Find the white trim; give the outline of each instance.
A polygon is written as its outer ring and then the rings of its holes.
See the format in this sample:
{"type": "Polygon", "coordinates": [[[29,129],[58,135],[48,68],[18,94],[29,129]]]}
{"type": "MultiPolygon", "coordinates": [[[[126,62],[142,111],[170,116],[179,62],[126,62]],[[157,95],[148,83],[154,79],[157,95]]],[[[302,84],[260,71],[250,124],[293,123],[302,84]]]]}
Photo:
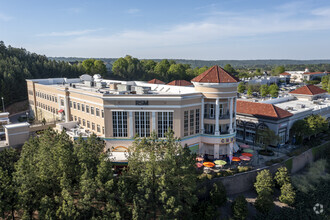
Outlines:
{"type": "MultiPolygon", "coordinates": [[[[113,97],[103,97],[104,100],[116,100],[120,99],[125,100],[138,100],[136,99],[142,100],[142,99],[146,100],[150,99],[155,100],[175,99],[173,100],[189,99],[198,98],[202,97],[202,94],[190,96],[179,96],[175,95],[171,96],[162,96],[162,94],[154,94],[153,96],[149,96],[143,95],[139,96],[123,95],[117,95],[113,97]]],[[[197,92],[200,93],[202,92],[197,92]]]]}
{"type": "Polygon", "coordinates": [[[29,131],[25,131],[23,132],[14,133],[10,134],[6,134],[9,136],[17,135],[24,134],[29,134],[29,131]]]}
{"type": "Polygon", "coordinates": [[[159,112],[174,112],[174,110],[135,110],[119,109],[112,109],[110,110],[111,112],[118,111],[133,112],[150,112],[154,113],[159,112]]]}
{"type": "Polygon", "coordinates": [[[139,108],[137,109],[141,108],[145,109],[146,108],[159,108],[163,109],[170,108],[184,108],[197,106],[201,106],[201,103],[194,103],[196,104],[180,105],[165,105],[167,106],[161,105],[104,105],[104,108],[139,108]]]}

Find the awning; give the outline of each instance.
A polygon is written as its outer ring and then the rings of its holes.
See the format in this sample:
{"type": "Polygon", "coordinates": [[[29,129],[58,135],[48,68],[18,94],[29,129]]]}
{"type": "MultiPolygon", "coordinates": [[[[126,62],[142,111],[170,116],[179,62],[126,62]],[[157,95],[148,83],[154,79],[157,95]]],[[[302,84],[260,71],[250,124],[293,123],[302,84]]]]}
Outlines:
{"type": "Polygon", "coordinates": [[[57,111],[60,113],[65,112],[63,111],[65,110],[61,109],[57,111]]]}
{"type": "Polygon", "coordinates": [[[237,152],[239,149],[239,147],[237,143],[235,142],[233,146],[234,150],[233,148],[234,152],[237,152]]]}

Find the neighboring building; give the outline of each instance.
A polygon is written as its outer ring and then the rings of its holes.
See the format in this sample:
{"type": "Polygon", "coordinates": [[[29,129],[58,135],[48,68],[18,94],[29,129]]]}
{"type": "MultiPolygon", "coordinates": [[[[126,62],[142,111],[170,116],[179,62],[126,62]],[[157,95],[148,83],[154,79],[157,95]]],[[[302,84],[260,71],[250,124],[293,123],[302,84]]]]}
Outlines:
{"type": "Polygon", "coordinates": [[[191,150],[201,154],[207,154],[215,158],[225,154],[232,154],[235,146],[236,125],[235,121],[236,103],[238,79],[234,77],[218,66],[214,66],[192,80],[193,86],[182,86],[154,84],[157,80],[148,83],[139,81],[127,81],[105,80],[97,76],[91,77],[85,74],[78,79],[68,79],[64,78],[27,80],[28,92],[31,113],[38,120],[44,119],[49,120],[60,120],[71,124],[67,126],[60,124],[62,128],[66,127],[70,135],[75,138],[82,134],[94,133],[105,140],[106,148],[119,152],[127,151],[134,140],[134,136],[147,137],[152,131],[156,132],[159,138],[163,138],[170,127],[174,132],[176,137],[180,137],[182,146],[187,144],[191,150]],[[80,125],[73,128],[72,121],[80,125]]]}
{"type": "Polygon", "coordinates": [[[9,124],[9,112],[3,112],[1,113],[0,114],[0,140],[4,138],[5,136],[5,131],[3,126],[9,124]]]}
{"type": "Polygon", "coordinates": [[[328,72],[305,72],[303,75],[303,80],[308,81],[317,79],[321,79],[324,76],[330,73],[328,72]]]}
{"type": "Polygon", "coordinates": [[[185,80],[176,80],[172,81],[166,85],[182,86],[193,86],[193,85],[192,83],[185,80]]]}
{"type": "Polygon", "coordinates": [[[28,140],[29,136],[29,128],[30,124],[26,122],[22,123],[20,123],[4,125],[6,139],[5,144],[8,146],[14,147],[15,146],[24,144],[24,142],[28,140]]]}
{"type": "Polygon", "coordinates": [[[260,103],[256,102],[237,100],[237,115],[236,119],[237,127],[237,140],[241,141],[245,143],[250,143],[255,144],[257,139],[258,132],[262,130],[267,128],[273,130],[280,138],[280,144],[284,144],[289,138],[289,130],[288,123],[292,115],[291,113],[272,104],[260,103]]]}
{"type": "Polygon", "coordinates": [[[245,79],[243,79],[243,81],[251,85],[258,84],[262,85],[266,85],[277,84],[279,82],[280,78],[281,77],[275,76],[260,76],[251,78],[245,79]]]}
{"type": "Polygon", "coordinates": [[[280,144],[286,143],[289,139],[289,132],[294,122],[298,120],[303,119],[313,114],[317,114],[322,116],[330,122],[330,95],[325,90],[313,85],[307,85],[290,92],[288,97],[286,97],[268,100],[261,103],[257,103],[249,101],[245,101],[237,100],[237,139],[244,142],[255,143],[258,130],[268,128],[274,131],[280,138],[280,144]]]}
{"type": "Polygon", "coordinates": [[[280,74],[280,79],[285,81],[285,83],[290,83],[291,74],[286,72],[280,74]]]}
{"type": "Polygon", "coordinates": [[[166,84],[162,81],[157,79],[153,79],[149,81],[148,82],[148,83],[155,84],[166,84]]]}

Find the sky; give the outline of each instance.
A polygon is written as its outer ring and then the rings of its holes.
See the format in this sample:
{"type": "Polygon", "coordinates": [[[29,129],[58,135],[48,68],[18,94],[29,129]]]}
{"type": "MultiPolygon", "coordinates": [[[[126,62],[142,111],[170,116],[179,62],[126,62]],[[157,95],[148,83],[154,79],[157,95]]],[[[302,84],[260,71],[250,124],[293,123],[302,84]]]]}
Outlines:
{"type": "Polygon", "coordinates": [[[77,0],[56,1],[38,0],[0,0],[0,39],[7,45],[26,48],[29,52],[34,52],[48,56],[71,57],[117,58],[129,55],[139,58],[159,58],[215,60],[241,59],[330,59],[330,0],[303,0],[299,1],[281,0],[220,0],[216,1],[206,0],[168,0],[164,1],[128,0],[95,0],[91,1],[77,0]]]}

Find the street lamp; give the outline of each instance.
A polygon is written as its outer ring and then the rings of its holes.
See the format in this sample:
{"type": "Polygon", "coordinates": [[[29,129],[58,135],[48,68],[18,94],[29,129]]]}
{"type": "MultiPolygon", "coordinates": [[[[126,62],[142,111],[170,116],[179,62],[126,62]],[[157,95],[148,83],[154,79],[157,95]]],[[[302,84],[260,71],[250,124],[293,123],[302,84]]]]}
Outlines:
{"type": "Polygon", "coordinates": [[[28,122],[28,112],[26,112],[26,122],[28,122]]]}
{"type": "Polygon", "coordinates": [[[3,112],[5,112],[4,99],[5,98],[1,97],[2,100],[3,112]]]}

